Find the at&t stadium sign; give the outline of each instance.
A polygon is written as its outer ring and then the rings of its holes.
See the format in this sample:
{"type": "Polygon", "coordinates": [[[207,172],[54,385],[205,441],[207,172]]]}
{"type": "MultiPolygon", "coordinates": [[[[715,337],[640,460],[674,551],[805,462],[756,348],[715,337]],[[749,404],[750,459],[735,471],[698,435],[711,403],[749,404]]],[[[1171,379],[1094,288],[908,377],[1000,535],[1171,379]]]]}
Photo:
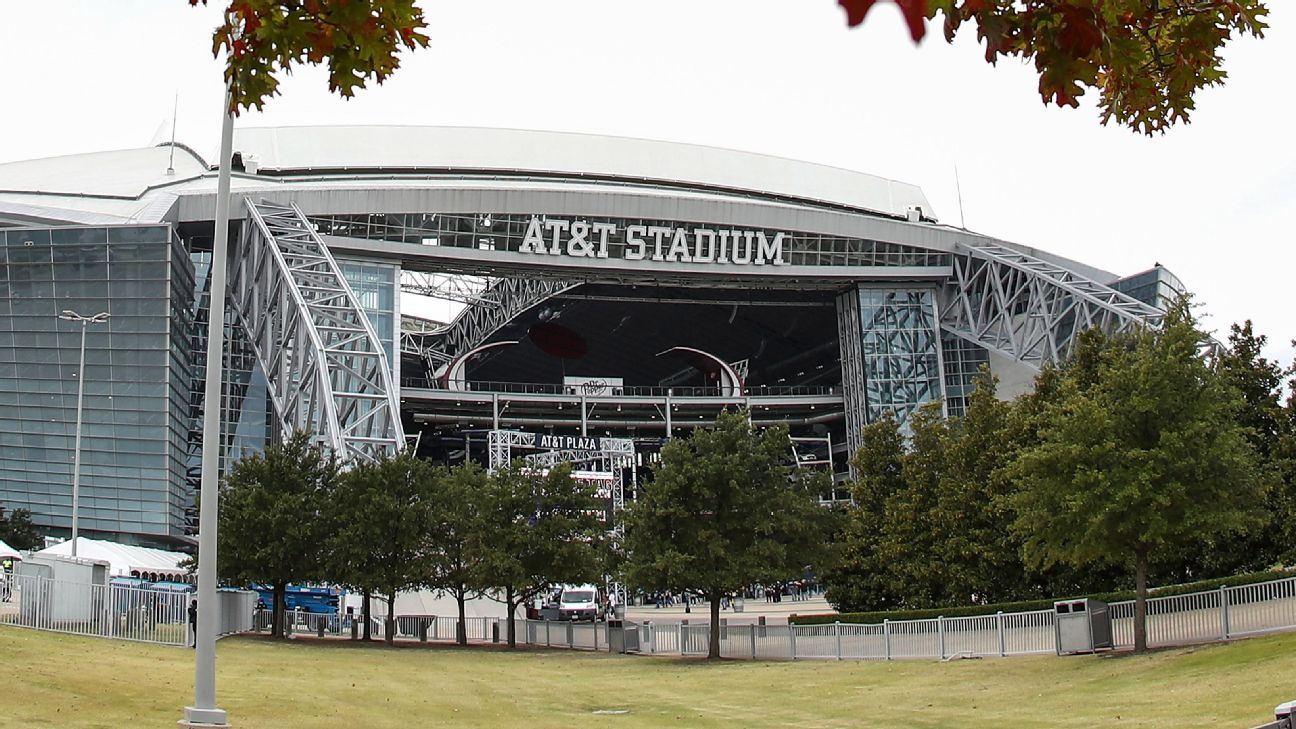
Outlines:
{"type": "Polygon", "coordinates": [[[524,239],[519,249],[521,253],[605,259],[609,257],[609,248],[614,246],[621,250],[623,259],[666,262],[753,265],[786,265],[783,248],[785,237],[781,231],[771,236],[761,230],[677,226],[631,225],[621,228],[617,224],[536,216],[531,217],[524,239]]]}

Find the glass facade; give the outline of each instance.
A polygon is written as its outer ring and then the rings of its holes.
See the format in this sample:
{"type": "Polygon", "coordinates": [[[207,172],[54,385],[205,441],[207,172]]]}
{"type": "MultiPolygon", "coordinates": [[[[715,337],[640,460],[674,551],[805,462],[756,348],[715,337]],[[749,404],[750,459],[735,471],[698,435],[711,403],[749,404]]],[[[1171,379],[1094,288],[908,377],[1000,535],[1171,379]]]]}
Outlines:
{"type": "Polygon", "coordinates": [[[858,291],[862,343],[860,352],[863,366],[866,422],[874,422],[889,410],[903,429],[914,411],[924,403],[941,400],[942,393],[940,336],[935,305],[935,291],[928,289],[866,288],[861,286],[858,291]]]}
{"type": "Polygon", "coordinates": [[[989,354],[985,348],[948,332],[941,332],[941,343],[943,359],[946,406],[947,414],[952,417],[960,417],[966,413],[968,401],[975,388],[975,379],[982,367],[989,365],[989,354]]]}
{"type": "Polygon", "coordinates": [[[1164,310],[1175,300],[1186,292],[1186,288],[1178,278],[1159,264],[1153,268],[1121,279],[1111,284],[1111,288],[1149,305],[1164,310]]]}
{"type": "Polygon", "coordinates": [[[72,478],[78,379],[84,376],[80,527],[88,536],[101,533],[143,542],[163,542],[182,535],[186,496],[184,455],[189,426],[190,349],[188,339],[194,284],[193,267],[169,225],[0,229],[0,504],[31,509],[34,523],[57,532],[70,530],[72,478]],[[64,309],[88,316],[107,311],[111,318],[105,323],[87,325],[85,372],[78,372],[82,325],[57,318],[64,309]]]}
{"type": "Polygon", "coordinates": [[[398,295],[399,287],[399,267],[393,265],[338,259],[337,264],[382,343],[393,375],[393,382],[400,383],[398,295]]]}

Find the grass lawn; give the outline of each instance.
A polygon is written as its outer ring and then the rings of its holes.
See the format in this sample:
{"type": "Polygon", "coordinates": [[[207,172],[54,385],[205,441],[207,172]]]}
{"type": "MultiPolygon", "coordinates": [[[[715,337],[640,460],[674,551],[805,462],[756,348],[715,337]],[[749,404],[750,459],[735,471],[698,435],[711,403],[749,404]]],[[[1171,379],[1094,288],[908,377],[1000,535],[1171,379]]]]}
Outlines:
{"type": "MultiPolygon", "coordinates": [[[[1164,651],[1144,656],[1033,657],[953,662],[721,662],[538,650],[461,649],[439,646],[389,649],[334,642],[273,643],[263,638],[226,638],[218,646],[219,702],[236,728],[505,727],[579,729],[606,727],[1095,727],[1251,727],[1270,719],[1273,705],[1296,697],[1296,633],[1215,646],[1164,651]],[[629,713],[596,715],[595,710],[623,710],[629,713]]],[[[192,696],[192,651],[0,627],[0,728],[173,727],[192,696]]]]}

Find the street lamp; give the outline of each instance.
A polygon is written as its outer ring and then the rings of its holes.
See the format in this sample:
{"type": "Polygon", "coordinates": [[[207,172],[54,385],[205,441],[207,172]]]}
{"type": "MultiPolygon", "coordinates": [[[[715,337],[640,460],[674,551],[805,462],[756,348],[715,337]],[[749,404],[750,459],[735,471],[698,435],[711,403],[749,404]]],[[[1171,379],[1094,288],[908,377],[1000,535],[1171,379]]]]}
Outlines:
{"type": "Polygon", "coordinates": [[[199,505],[197,619],[195,634],[195,697],[193,705],[185,707],[179,727],[228,727],[226,712],[216,706],[216,634],[218,626],[217,587],[217,541],[223,369],[225,307],[227,275],[233,124],[231,88],[227,81],[223,113],[211,264],[208,280],[210,290],[205,378],[204,411],[199,505]]]}
{"type": "Polygon", "coordinates": [[[71,556],[76,557],[77,552],[79,501],[79,488],[83,403],[85,375],[85,346],[87,325],[104,323],[111,317],[106,311],[90,316],[83,316],[71,310],[63,310],[59,316],[61,320],[80,322],[81,326],[80,353],[78,375],[77,409],[74,448],[74,466],[72,488],[71,556]]]}

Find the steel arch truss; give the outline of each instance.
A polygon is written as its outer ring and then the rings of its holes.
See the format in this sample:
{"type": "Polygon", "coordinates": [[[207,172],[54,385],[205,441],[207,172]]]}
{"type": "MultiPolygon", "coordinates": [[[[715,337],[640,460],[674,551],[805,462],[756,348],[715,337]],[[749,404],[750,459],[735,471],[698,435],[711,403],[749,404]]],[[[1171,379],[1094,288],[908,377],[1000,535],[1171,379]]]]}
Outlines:
{"type": "Polygon", "coordinates": [[[427,361],[451,359],[479,345],[518,315],[544,301],[580,285],[579,281],[562,280],[535,277],[531,278],[501,278],[492,280],[490,286],[481,291],[475,303],[468,306],[460,313],[441,336],[428,347],[427,361]]]}
{"type": "Polygon", "coordinates": [[[322,239],[297,207],[246,200],[248,214],[231,270],[232,307],[264,371],[275,414],[285,433],[299,428],[315,434],[345,462],[373,460],[382,454],[395,454],[405,445],[399,413],[399,396],[382,342],[322,239]]]}
{"type": "Polygon", "coordinates": [[[1115,333],[1137,327],[1159,327],[1164,312],[1059,266],[997,244],[971,245],[953,259],[953,286],[947,290],[951,298],[942,304],[941,328],[1038,369],[1044,364],[1061,362],[1068,356],[1081,330],[1096,328],[1115,333]]]}

